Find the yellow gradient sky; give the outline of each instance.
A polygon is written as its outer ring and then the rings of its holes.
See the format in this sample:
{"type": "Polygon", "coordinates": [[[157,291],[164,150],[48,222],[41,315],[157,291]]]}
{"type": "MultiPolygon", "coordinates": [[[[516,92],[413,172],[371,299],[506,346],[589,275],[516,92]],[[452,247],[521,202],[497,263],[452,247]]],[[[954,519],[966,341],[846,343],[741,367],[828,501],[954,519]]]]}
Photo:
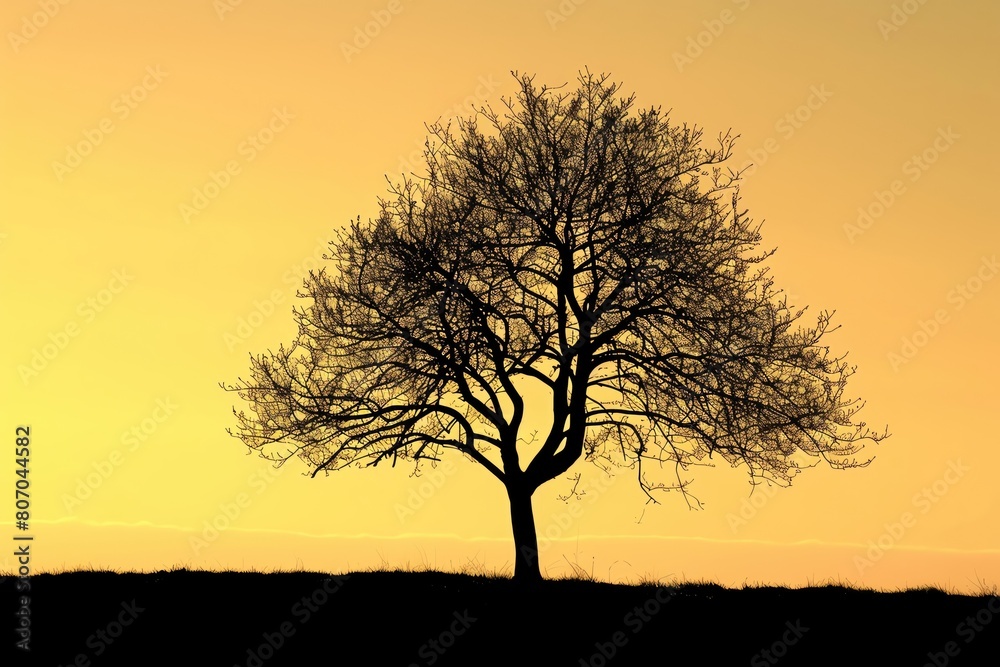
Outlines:
{"type": "MultiPolygon", "coordinates": [[[[787,489],[750,491],[743,469],[697,470],[692,489],[706,507],[690,512],[678,495],[648,507],[628,474],[609,480],[581,465],[589,495],[568,505],[555,498],[570,486],[563,478],[539,489],[534,500],[547,574],[568,575],[574,562],[602,578],[679,577],[801,585],[833,579],[884,587],[930,584],[973,590],[977,581],[1000,582],[999,386],[1000,234],[994,198],[1000,105],[1000,6],[993,2],[727,0],[654,2],[595,0],[483,3],[433,1],[179,0],[153,2],[7,0],[0,11],[0,272],[3,320],[1,422],[9,448],[4,484],[15,485],[11,457],[15,426],[30,424],[34,568],[307,567],[337,570],[381,564],[502,568],[512,563],[506,498],[498,482],[459,459],[436,478],[411,478],[407,468],[350,471],[311,480],[297,461],[276,474],[226,433],[237,398],[217,385],[247,372],[249,355],[292,340],[294,293],[334,230],[356,216],[371,217],[389,175],[418,168],[424,124],[515,92],[511,70],[536,73],[540,83],[573,83],[580,68],[609,73],[643,106],[658,105],[713,136],[730,128],[741,136],[731,165],[751,167],[741,192],[776,254],[770,262],[776,282],[813,313],[834,309],[840,328],[827,341],[859,367],[848,393],[867,399],[864,419],[893,433],[864,470],[809,469],[787,489]]],[[[14,534],[12,493],[4,492],[4,531],[14,534]]]]}

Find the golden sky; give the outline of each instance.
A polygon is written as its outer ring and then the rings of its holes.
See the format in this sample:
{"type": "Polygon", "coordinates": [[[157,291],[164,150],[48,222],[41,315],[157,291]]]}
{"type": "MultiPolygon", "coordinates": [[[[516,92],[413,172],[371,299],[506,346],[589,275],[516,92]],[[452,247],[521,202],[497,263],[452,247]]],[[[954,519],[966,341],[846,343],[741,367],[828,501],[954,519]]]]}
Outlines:
{"type": "MultiPolygon", "coordinates": [[[[6,45],[0,51],[0,264],[4,320],[2,422],[11,446],[16,426],[31,425],[31,526],[34,568],[305,567],[334,570],[388,564],[452,568],[471,562],[502,569],[513,564],[505,494],[485,471],[457,458],[436,477],[411,478],[409,468],[352,470],[310,480],[297,460],[276,473],[225,432],[237,397],[218,386],[248,372],[248,355],[292,340],[294,294],[334,231],[356,216],[371,217],[390,177],[418,167],[425,124],[515,92],[512,70],[537,74],[539,83],[573,85],[580,69],[609,73],[642,106],[662,105],[675,121],[700,125],[709,139],[729,129],[741,135],[731,165],[748,167],[742,193],[752,216],[761,221],[774,278],[808,314],[836,310],[831,346],[859,367],[848,393],[868,400],[862,418],[893,433],[863,470],[808,469],[788,489],[750,491],[743,469],[700,469],[692,487],[705,509],[691,512],[678,495],[646,507],[634,479],[578,465],[589,495],[568,504],[556,499],[570,484],[557,478],[534,495],[544,571],[560,577],[575,563],[602,578],[679,577],[795,585],[833,580],[885,587],[929,584],[964,589],[1000,581],[998,402],[1000,303],[1000,230],[993,198],[1000,111],[1000,6],[993,2],[725,0],[652,2],[595,0],[483,3],[434,1],[206,0],[114,1],[7,0],[0,11],[6,45]]],[[[15,534],[13,500],[7,500],[5,531],[15,534]]]]}

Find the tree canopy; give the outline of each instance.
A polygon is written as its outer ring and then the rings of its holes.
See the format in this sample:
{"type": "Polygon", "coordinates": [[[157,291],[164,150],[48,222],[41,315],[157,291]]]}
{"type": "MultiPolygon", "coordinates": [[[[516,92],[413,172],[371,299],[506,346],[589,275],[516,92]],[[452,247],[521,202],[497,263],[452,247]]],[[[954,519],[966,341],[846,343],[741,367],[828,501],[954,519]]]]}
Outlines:
{"type": "Polygon", "coordinates": [[[354,220],[331,241],[328,268],[310,274],[300,295],[308,302],[294,311],[299,333],[292,345],[251,357],[251,377],[230,387],[249,404],[250,414],[239,410],[237,435],[249,448],[278,459],[300,456],[316,474],[349,466],[441,459],[450,448],[478,463],[505,485],[510,499],[516,551],[515,578],[538,576],[531,493],[581,460],[630,468],[650,500],[660,490],[686,490],[690,466],[710,464],[717,457],[734,466],[745,466],[752,479],[787,484],[806,459],[842,468],[866,464],[857,458],[865,443],[886,438],[855,418],[863,402],[844,394],[854,368],[821,341],[832,328],[832,312],[821,312],[810,326],[771,281],[758,225],[740,207],[739,174],[723,168],[737,138],[728,132],[706,147],[699,127],[673,123],[661,108],[635,109],[635,96],[623,97],[607,77],[584,72],[573,91],[536,85],[533,77],[515,74],[520,90],[499,112],[484,106],[473,118],[429,126],[426,172],[393,181],[373,220],[354,220]],[[539,444],[527,449],[524,425],[528,395],[550,399],[551,425],[539,444]]]}

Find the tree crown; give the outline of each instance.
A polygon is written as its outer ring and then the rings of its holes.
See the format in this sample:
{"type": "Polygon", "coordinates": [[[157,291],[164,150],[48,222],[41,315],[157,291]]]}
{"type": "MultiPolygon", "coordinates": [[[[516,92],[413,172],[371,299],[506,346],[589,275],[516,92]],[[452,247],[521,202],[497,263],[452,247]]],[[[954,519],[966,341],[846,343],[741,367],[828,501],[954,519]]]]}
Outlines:
{"type": "Polygon", "coordinates": [[[840,468],[867,464],[854,458],[865,442],[885,438],[854,419],[862,403],[843,394],[854,369],[820,342],[831,327],[831,312],[820,313],[814,326],[799,325],[804,309],[792,309],[768,276],[759,228],[739,206],[739,173],[722,170],[737,137],[726,133],[707,149],[699,128],[673,124],[660,107],[634,111],[634,97],[619,97],[619,86],[586,71],[573,92],[535,85],[532,77],[516,75],[520,89],[499,114],[488,105],[456,125],[429,125],[426,173],[391,184],[374,220],[355,220],[330,243],[331,270],[311,272],[300,295],[310,303],[294,310],[299,332],[293,345],[251,358],[251,379],[230,387],[249,403],[253,416],[238,412],[239,436],[248,447],[281,459],[298,455],[318,473],[356,464],[439,459],[445,449],[455,449],[479,463],[506,484],[534,488],[567,470],[580,458],[632,468],[648,497],[654,489],[686,489],[685,471],[716,456],[748,469],[752,478],[787,483],[801,466],[796,454],[840,468]],[[532,457],[522,452],[526,387],[535,384],[551,401],[552,427],[532,457]],[[668,465],[672,482],[652,481],[644,471],[668,465]]]}

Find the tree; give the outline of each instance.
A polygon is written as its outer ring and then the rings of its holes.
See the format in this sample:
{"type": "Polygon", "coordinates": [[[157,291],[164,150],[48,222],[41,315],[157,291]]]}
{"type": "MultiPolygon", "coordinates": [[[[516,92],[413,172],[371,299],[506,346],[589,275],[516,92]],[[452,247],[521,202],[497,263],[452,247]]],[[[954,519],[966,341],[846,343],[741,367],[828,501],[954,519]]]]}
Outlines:
{"type": "Polygon", "coordinates": [[[533,77],[515,74],[520,90],[500,115],[487,105],[457,125],[429,125],[426,173],[392,183],[373,220],[354,220],[332,240],[327,258],[336,270],[311,272],[300,294],[309,304],[293,310],[299,331],[293,345],[251,358],[251,378],[225,388],[238,392],[253,413],[237,412],[238,436],[248,448],[282,461],[297,455],[317,474],[355,465],[437,462],[450,449],[481,465],[505,486],[510,505],[516,581],[540,580],[532,496],[541,485],[565,473],[580,459],[630,468],[651,502],[658,491],[680,491],[691,505],[687,473],[694,465],[712,465],[715,456],[748,470],[751,482],[789,483],[806,458],[841,468],[867,465],[854,457],[866,443],[885,438],[854,419],[863,403],[843,396],[852,368],[820,342],[831,327],[831,312],[820,313],[813,327],[798,324],[805,309],[793,309],[768,275],[759,229],[739,207],[739,173],[721,170],[737,137],[722,134],[713,148],[703,148],[700,128],[673,124],[659,108],[633,111],[634,97],[622,98],[607,77],[584,72],[575,91],[535,86],[533,77]],[[539,444],[524,438],[526,394],[533,387],[551,396],[551,426],[539,444]],[[646,475],[650,467],[669,470],[669,482],[646,475]]]}

